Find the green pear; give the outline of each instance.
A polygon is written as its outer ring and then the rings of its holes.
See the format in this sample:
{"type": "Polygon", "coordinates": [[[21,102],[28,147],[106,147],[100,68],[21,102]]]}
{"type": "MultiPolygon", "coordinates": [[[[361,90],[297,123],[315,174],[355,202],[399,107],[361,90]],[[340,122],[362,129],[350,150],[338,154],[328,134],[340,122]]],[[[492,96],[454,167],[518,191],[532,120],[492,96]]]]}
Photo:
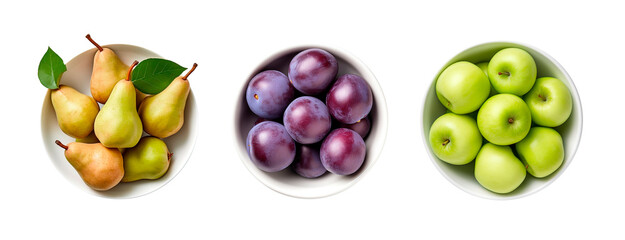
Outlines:
{"type": "Polygon", "coordinates": [[[116,149],[107,148],[99,143],[69,143],[67,146],[62,144],[58,139],[54,142],[65,150],[65,157],[78,173],[85,183],[91,188],[98,191],[103,191],[111,189],[119,183],[124,175],[123,160],[121,153],[116,149]]]}
{"type": "Polygon", "coordinates": [[[142,122],[137,113],[136,106],[136,95],[133,83],[129,81],[132,68],[139,62],[135,61],[129,69],[127,78],[118,82],[111,93],[109,100],[105,103],[95,120],[94,129],[95,134],[102,144],[109,148],[130,148],[135,146],[139,141],[143,132],[142,122]]]}
{"type": "Polygon", "coordinates": [[[88,33],[86,37],[91,43],[95,45],[98,50],[94,57],[90,89],[91,87],[91,94],[96,101],[105,104],[117,82],[125,77],[129,67],[121,61],[114,51],[109,48],[102,47],[93,40],[88,33]]]}
{"type": "Polygon", "coordinates": [[[168,150],[167,145],[162,140],[155,137],[148,136],[141,139],[139,143],[133,148],[129,149],[123,154],[125,175],[122,179],[122,182],[130,182],[145,179],[157,179],[163,176],[167,171],[169,167],[172,154],[168,150]]]}
{"type": "Polygon", "coordinates": [[[193,66],[185,76],[176,78],[170,83],[168,87],[158,94],[151,96],[145,98],[139,108],[139,115],[143,122],[144,130],[149,134],[161,138],[166,138],[178,132],[184,124],[184,112],[188,95],[190,90],[190,86],[187,78],[196,68],[198,64],[194,64],[193,66]]]}
{"type": "Polygon", "coordinates": [[[99,106],[93,98],[83,94],[68,86],[60,85],[58,89],[50,90],[51,101],[54,108],[59,126],[64,133],[74,138],[83,138],[89,135],[93,131],[95,118],[99,111],[99,106]]]}

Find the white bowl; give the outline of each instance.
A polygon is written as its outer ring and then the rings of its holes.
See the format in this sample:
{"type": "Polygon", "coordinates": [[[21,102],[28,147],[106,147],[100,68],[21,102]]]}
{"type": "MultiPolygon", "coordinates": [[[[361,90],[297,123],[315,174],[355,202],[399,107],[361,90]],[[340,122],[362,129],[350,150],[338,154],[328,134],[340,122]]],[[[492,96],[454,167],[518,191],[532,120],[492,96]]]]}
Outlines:
{"type": "Polygon", "coordinates": [[[473,195],[491,199],[511,199],[523,197],[539,191],[557,179],[566,169],[572,161],[578,147],[582,132],[582,108],[580,98],[573,82],[565,70],[556,60],[537,48],[522,44],[506,42],[491,42],[472,47],[460,53],[447,62],[436,75],[427,92],[422,113],[422,136],[430,157],[437,169],[452,183],[461,189],[473,195]],[[432,151],[429,141],[429,133],[432,123],[440,116],[446,112],[446,108],[441,104],[436,95],[435,84],[438,77],[445,68],[454,63],[463,60],[475,63],[489,61],[496,52],[507,47],[514,47],[526,50],[534,59],[537,66],[537,77],[554,77],[561,80],[569,88],[573,101],[573,110],[568,120],[562,125],[555,129],[562,135],[565,153],[565,160],[557,171],[545,178],[536,178],[528,174],[524,182],[513,192],[506,194],[497,194],[482,187],[474,177],[474,161],[466,165],[458,166],[449,164],[437,158],[432,151]]]}
{"type": "MultiPolygon", "coordinates": [[[[131,198],[141,196],[159,189],[175,177],[188,161],[194,147],[197,135],[197,107],[192,90],[187,100],[185,112],[185,123],[179,132],[172,136],[165,139],[169,151],[174,154],[172,158],[168,172],[158,180],[142,180],[129,183],[121,183],[107,191],[94,191],[86,185],[75,170],[68,162],[64,155],[64,150],[53,142],[58,139],[65,144],[76,141],[60,130],[56,118],[55,112],[50,99],[50,91],[48,91],[43,103],[41,119],[42,136],[44,145],[53,164],[68,181],[75,186],[85,191],[98,196],[113,198],[131,198]]],[[[90,89],[90,80],[95,52],[95,48],[80,54],[67,63],[67,71],[63,75],[60,83],[74,88],[81,93],[91,96],[90,89]]],[[[112,49],[124,63],[129,64],[136,60],[140,61],[147,58],[161,58],[158,54],[146,49],[130,45],[116,44],[104,46],[112,49]]]]}
{"type": "Polygon", "coordinates": [[[299,46],[280,51],[267,59],[251,72],[246,80],[241,86],[239,95],[236,105],[234,131],[237,150],[243,163],[256,178],[268,187],[278,192],[289,196],[303,198],[319,198],[335,194],[348,188],[362,178],[365,173],[369,171],[377,159],[383,147],[386,138],[387,128],[387,108],[385,99],[381,88],[375,77],[363,63],[353,56],[341,50],[324,46],[299,46]],[[319,178],[309,179],[297,175],[290,167],[279,172],[271,173],[265,172],[257,168],[251,161],[247,153],[245,144],[248,132],[253,126],[257,118],[248,107],[245,96],[245,92],[249,81],[259,72],[272,69],[280,71],[287,74],[289,62],[298,53],[309,48],[321,48],[331,53],[337,59],[339,68],[338,76],[348,73],[356,74],[364,78],[371,87],[374,98],[372,111],[369,115],[372,123],[371,131],[365,140],[367,148],[366,158],[360,170],[350,176],[342,176],[334,174],[328,172],[319,178]]]}

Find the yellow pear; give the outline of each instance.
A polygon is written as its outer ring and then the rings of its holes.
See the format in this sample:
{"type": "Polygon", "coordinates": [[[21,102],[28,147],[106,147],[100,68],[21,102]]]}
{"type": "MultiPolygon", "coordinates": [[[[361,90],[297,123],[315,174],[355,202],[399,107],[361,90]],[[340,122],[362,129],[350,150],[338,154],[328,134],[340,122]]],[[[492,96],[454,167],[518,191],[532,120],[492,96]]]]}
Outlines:
{"type": "Polygon", "coordinates": [[[54,142],[65,150],[65,157],[78,173],[85,183],[91,188],[95,190],[102,191],[108,190],[114,187],[120,182],[124,175],[123,161],[122,154],[116,149],[107,148],[99,143],[69,143],[67,146],[62,144],[58,139],[54,142]]]}
{"type": "Polygon", "coordinates": [[[190,86],[187,78],[196,68],[198,64],[194,64],[193,66],[185,76],[176,78],[161,92],[152,96],[146,97],[139,108],[139,114],[146,132],[151,135],[160,138],[166,138],[178,132],[184,124],[184,114],[187,98],[190,90],[190,86]]]}
{"type": "Polygon", "coordinates": [[[132,69],[139,62],[135,61],[129,69],[126,79],[119,80],[110,95],[109,100],[105,103],[95,120],[94,127],[94,131],[96,136],[105,147],[112,148],[130,148],[135,146],[139,141],[142,135],[143,131],[142,123],[137,112],[136,105],[136,93],[133,83],[129,80],[132,69]]]}
{"type": "Polygon", "coordinates": [[[114,51],[109,48],[103,48],[92,39],[89,34],[85,37],[98,48],[94,57],[90,89],[91,87],[91,94],[95,100],[101,103],[106,103],[114,87],[119,80],[124,78],[127,72],[129,67],[121,61],[114,51]]]}
{"type": "Polygon", "coordinates": [[[94,127],[94,121],[99,110],[99,106],[92,97],[87,96],[68,86],[60,85],[58,89],[50,90],[51,101],[54,108],[59,126],[64,133],[74,138],[84,138],[90,134],[94,127]]]}

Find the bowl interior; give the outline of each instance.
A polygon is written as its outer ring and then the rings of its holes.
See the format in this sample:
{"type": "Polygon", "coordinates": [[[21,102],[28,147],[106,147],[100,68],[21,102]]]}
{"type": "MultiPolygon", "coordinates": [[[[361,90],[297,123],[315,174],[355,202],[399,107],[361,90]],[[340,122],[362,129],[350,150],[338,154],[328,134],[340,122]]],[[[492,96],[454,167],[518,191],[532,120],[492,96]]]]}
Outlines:
{"type": "MultiPolygon", "coordinates": [[[[107,191],[95,191],[88,187],[82,180],[78,174],[65,158],[63,149],[60,148],[53,142],[58,139],[65,144],[76,141],[62,132],[57,123],[55,112],[50,99],[50,91],[48,91],[43,103],[41,119],[42,136],[44,145],[53,164],[66,179],[77,187],[85,191],[98,196],[114,198],[130,198],[140,196],[154,191],[163,186],[176,176],[184,166],[191,155],[197,135],[197,108],[193,92],[191,91],[187,100],[185,112],[185,123],[179,132],[174,135],[164,139],[170,152],[174,153],[167,173],[158,180],[142,180],[129,183],[121,183],[107,191]]],[[[90,80],[95,52],[95,48],[80,54],[67,63],[67,71],[63,75],[60,83],[74,88],[81,93],[91,96],[90,89],[90,80]]],[[[103,46],[112,49],[124,63],[128,64],[135,60],[140,61],[147,58],[160,57],[159,55],[149,50],[136,46],[119,44],[103,46]]]]}
{"type": "Polygon", "coordinates": [[[290,196],[304,198],[315,198],[327,196],[340,192],[351,186],[367,172],[376,161],[382,149],[386,138],[387,122],[387,112],[385,99],[381,89],[373,74],[356,58],[342,51],[328,47],[307,46],[291,48],[280,52],[270,57],[253,70],[242,86],[238,96],[235,115],[235,126],[236,144],[241,160],[250,172],[260,181],[268,187],[280,193],[290,196]],[[374,98],[373,107],[370,116],[372,124],[371,131],[365,140],[367,147],[366,158],[360,170],[350,176],[340,176],[329,172],[316,179],[309,179],[299,176],[289,168],[279,172],[273,173],[264,172],[256,167],[250,160],[247,154],[245,143],[247,135],[257,118],[249,108],[245,99],[245,92],[249,81],[258,73],[265,70],[277,70],[287,74],[289,62],[299,52],[312,47],[321,48],[333,54],[337,60],[339,68],[338,75],[349,73],[360,75],[368,82],[372,90],[374,98]]]}
{"type": "Polygon", "coordinates": [[[528,195],[538,191],[546,186],[560,176],[571,162],[576,151],[581,137],[582,129],[582,112],[580,99],[573,82],[562,66],[545,53],[535,48],[526,45],[504,42],[496,42],[478,45],[461,52],[444,65],[433,80],[428,90],[425,101],[422,118],[423,130],[423,138],[428,150],[430,157],[435,165],[448,180],[458,187],[467,192],[477,196],[493,199],[516,198],[528,195]],[[537,77],[554,77],[560,79],[570,90],[573,101],[573,110],[568,120],[562,125],[555,129],[562,135],[565,151],[565,159],[562,165],[556,172],[545,178],[536,178],[528,174],[524,182],[513,192],[506,194],[499,194],[489,191],[481,186],[474,177],[474,161],[466,165],[460,166],[451,165],[437,158],[432,151],[429,141],[429,133],[432,123],[440,116],[446,112],[446,108],[441,104],[436,95],[435,84],[439,74],[448,66],[459,61],[466,61],[477,63],[489,61],[496,52],[507,47],[515,47],[527,51],[534,59],[538,68],[537,77]]]}

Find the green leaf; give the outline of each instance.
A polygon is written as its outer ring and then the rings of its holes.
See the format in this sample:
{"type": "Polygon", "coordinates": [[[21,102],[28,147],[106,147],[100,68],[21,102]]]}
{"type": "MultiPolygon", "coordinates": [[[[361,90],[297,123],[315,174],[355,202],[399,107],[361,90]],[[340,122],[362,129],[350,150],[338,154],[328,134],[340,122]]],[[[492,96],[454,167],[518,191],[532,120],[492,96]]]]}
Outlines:
{"type": "Polygon", "coordinates": [[[131,80],[136,88],[140,91],[147,94],[157,94],[163,90],[177,77],[187,69],[169,60],[163,59],[151,58],[141,61],[132,71],[131,76],[131,80]]]}
{"type": "Polygon", "coordinates": [[[38,77],[42,85],[50,89],[57,89],[59,86],[59,82],[62,75],[67,69],[62,59],[49,47],[41,60],[38,69],[38,77]]]}

